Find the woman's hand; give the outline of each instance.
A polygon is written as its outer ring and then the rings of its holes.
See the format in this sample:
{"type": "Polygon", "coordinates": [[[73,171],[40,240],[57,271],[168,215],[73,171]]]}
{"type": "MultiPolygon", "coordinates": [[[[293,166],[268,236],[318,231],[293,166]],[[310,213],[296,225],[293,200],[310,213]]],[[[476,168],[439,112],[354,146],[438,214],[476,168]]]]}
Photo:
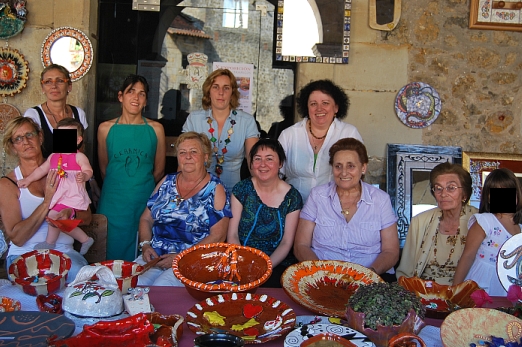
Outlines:
{"type": "Polygon", "coordinates": [[[66,220],[71,219],[72,215],[73,217],[74,209],[70,208],[65,208],[58,213],[55,218],[57,220],[66,220]]]}
{"type": "Polygon", "coordinates": [[[60,179],[58,173],[57,175],[57,170],[52,169],[54,170],[50,170],[47,176],[46,181],[44,197],[44,200],[49,201],[51,200],[54,195],[57,189],[60,179]]]}
{"type": "Polygon", "coordinates": [[[173,261],[176,255],[177,254],[165,254],[160,257],[161,259],[157,264],[156,266],[159,267],[164,270],[170,269],[172,266],[173,261]]]}
{"type": "MultiPolygon", "coordinates": [[[[145,244],[142,248],[142,257],[145,262],[149,262],[158,257],[158,255],[151,245],[149,244],[145,244]]],[[[158,266],[160,265],[155,265],[158,266]]]]}

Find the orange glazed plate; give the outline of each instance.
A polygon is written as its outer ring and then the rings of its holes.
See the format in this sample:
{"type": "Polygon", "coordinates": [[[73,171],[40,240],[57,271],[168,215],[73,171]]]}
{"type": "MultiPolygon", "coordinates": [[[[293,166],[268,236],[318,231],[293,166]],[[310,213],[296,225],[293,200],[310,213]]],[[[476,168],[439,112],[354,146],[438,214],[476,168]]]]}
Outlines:
{"type": "Polygon", "coordinates": [[[226,293],[207,298],[194,306],[187,312],[186,321],[189,329],[198,335],[213,333],[228,333],[241,337],[246,344],[262,343],[278,338],[294,328],[296,320],[296,315],[292,308],[280,300],[270,297],[264,294],[240,293],[226,293]]]}
{"type": "Polygon", "coordinates": [[[284,291],[297,303],[317,314],[322,315],[344,318],[348,301],[361,284],[367,284],[384,281],[376,273],[361,265],[349,262],[329,260],[318,260],[316,261],[306,261],[295,264],[287,268],[281,277],[281,281],[284,291]]]}

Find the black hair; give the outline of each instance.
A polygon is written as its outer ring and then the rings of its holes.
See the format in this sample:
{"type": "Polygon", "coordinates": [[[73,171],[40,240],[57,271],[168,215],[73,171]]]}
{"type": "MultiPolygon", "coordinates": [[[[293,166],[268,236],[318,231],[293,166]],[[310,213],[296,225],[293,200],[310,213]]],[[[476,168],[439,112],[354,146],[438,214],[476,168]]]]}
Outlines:
{"type": "Polygon", "coordinates": [[[297,107],[298,111],[303,118],[309,118],[308,109],[308,100],[312,92],[316,91],[320,91],[332,97],[338,107],[338,111],[335,117],[339,119],[344,119],[347,115],[348,109],[350,104],[349,99],[345,92],[340,87],[330,80],[325,79],[311,82],[302,88],[297,96],[297,107]]]}

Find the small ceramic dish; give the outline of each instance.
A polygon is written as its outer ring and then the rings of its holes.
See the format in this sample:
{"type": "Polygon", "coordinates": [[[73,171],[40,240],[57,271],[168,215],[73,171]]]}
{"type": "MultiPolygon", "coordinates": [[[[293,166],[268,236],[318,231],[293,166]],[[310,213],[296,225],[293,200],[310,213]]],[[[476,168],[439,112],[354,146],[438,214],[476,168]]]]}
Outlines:
{"type": "Polygon", "coordinates": [[[21,309],[21,304],[18,300],[3,296],[0,296],[0,312],[7,312],[20,311],[21,309]]]}
{"type": "Polygon", "coordinates": [[[337,335],[328,333],[324,333],[312,337],[306,340],[300,344],[300,347],[357,347],[356,345],[345,339],[337,335]]]}
{"type": "Polygon", "coordinates": [[[56,294],[44,295],[42,294],[37,296],[36,301],[37,306],[40,312],[44,312],[60,314],[63,313],[62,304],[62,297],[56,294]]]}
{"type": "Polygon", "coordinates": [[[183,326],[184,318],[181,316],[176,314],[170,315],[164,315],[160,313],[156,312],[148,313],[145,314],[148,320],[153,324],[154,328],[154,333],[150,334],[152,342],[159,346],[178,346],[178,342],[182,336],[183,330],[183,326]]]}
{"type": "Polygon", "coordinates": [[[212,333],[208,334],[201,335],[195,338],[194,342],[196,347],[214,347],[218,346],[223,347],[241,347],[245,345],[243,339],[235,335],[224,333],[212,333]]]}
{"type": "Polygon", "coordinates": [[[368,340],[367,336],[351,328],[342,325],[332,324],[325,324],[319,323],[317,324],[307,324],[296,328],[289,333],[285,338],[284,347],[294,347],[307,346],[314,347],[321,346],[321,344],[312,344],[308,345],[309,341],[314,342],[323,341],[323,346],[327,342],[331,342],[332,346],[338,347],[343,346],[368,347],[375,347],[374,343],[368,340]],[[344,345],[334,344],[334,341],[350,342],[349,345],[344,345]]]}

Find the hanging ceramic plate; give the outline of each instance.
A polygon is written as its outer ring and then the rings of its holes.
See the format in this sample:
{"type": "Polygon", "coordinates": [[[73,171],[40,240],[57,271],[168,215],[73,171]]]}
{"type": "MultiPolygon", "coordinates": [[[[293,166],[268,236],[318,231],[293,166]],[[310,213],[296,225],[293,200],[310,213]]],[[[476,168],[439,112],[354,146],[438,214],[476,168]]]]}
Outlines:
{"type": "Polygon", "coordinates": [[[11,8],[9,4],[14,1],[5,2],[0,3],[0,39],[7,39],[17,35],[23,30],[26,20],[27,11],[26,8],[26,1],[17,0],[13,2],[14,8],[11,8]]]}
{"type": "Polygon", "coordinates": [[[198,335],[210,333],[229,333],[242,337],[247,344],[266,342],[279,337],[295,327],[296,313],[286,304],[276,299],[263,294],[239,293],[228,293],[214,296],[202,301],[194,306],[187,312],[186,321],[189,328],[198,335]]]}
{"type": "Polygon", "coordinates": [[[18,109],[14,106],[6,103],[0,103],[0,132],[3,132],[8,121],[16,117],[21,116],[21,114],[18,109]]]}
{"type": "Polygon", "coordinates": [[[401,88],[395,99],[395,111],[401,121],[407,126],[411,128],[423,128],[432,124],[437,118],[441,110],[441,101],[439,95],[435,89],[428,84],[421,82],[412,82],[401,88]]]}
{"type": "Polygon", "coordinates": [[[305,261],[292,265],[286,269],[281,278],[281,282],[284,290],[295,302],[316,313],[322,315],[345,318],[346,306],[349,299],[360,285],[383,281],[376,273],[363,266],[349,262],[329,260],[319,260],[317,261],[305,261]]]}
{"type": "Polygon", "coordinates": [[[498,255],[497,262],[497,273],[501,283],[505,290],[508,291],[510,286],[514,284],[522,287],[522,234],[517,234],[508,239],[502,246],[498,255]]]}
{"type": "Polygon", "coordinates": [[[22,89],[26,87],[29,71],[28,64],[24,57],[18,50],[9,48],[0,48],[0,96],[12,96],[17,93],[20,93],[22,89]]]}
{"type": "Polygon", "coordinates": [[[323,334],[328,335],[334,335],[342,337],[344,340],[349,341],[356,346],[367,347],[376,346],[366,336],[359,332],[350,328],[341,325],[331,324],[307,324],[309,325],[304,325],[295,329],[286,336],[284,344],[284,347],[296,347],[303,346],[302,344],[315,336],[323,334]]]}

